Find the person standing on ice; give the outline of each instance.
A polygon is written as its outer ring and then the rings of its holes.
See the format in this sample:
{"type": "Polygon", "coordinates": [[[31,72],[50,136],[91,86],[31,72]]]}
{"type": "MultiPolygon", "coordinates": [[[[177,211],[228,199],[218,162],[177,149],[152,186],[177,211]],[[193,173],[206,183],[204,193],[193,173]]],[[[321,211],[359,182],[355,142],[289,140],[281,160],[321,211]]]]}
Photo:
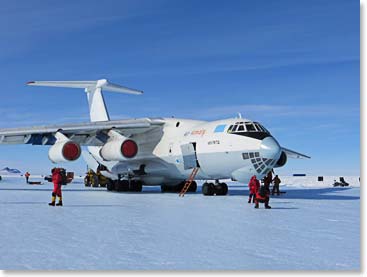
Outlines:
{"type": "Polygon", "coordinates": [[[267,175],[267,176],[264,177],[264,185],[269,191],[270,193],[270,185],[272,181],[273,177],[272,179],[272,171],[269,171],[267,175]]]}
{"type": "Polygon", "coordinates": [[[54,188],[52,194],[52,201],[48,204],[51,206],[55,206],[56,197],[57,196],[59,197],[59,201],[56,205],[57,206],[62,206],[62,193],[61,189],[62,183],[62,177],[60,173],[60,169],[58,168],[54,168],[51,170],[52,176],[52,181],[54,185],[54,188]]]}
{"type": "Polygon", "coordinates": [[[280,177],[279,179],[278,175],[276,175],[273,180],[274,186],[273,184],[272,195],[274,195],[274,193],[277,193],[277,195],[280,195],[279,185],[281,182],[280,177]]]}
{"type": "Polygon", "coordinates": [[[264,203],[265,207],[265,209],[271,209],[271,206],[269,206],[270,194],[270,190],[265,187],[267,186],[263,185],[262,185],[258,191],[257,190],[255,201],[255,207],[256,209],[259,208],[259,203],[264,203]]]}
{"type": "Polygon", "coordinates": [[[25,176],[26,180],[27,185],[29,182],[30,173],[28,172],[26,172],[24,176],[25,176]]]}
{"type": "Polygon", "coordinates": [[[251,199],[254,204],[255,202],[255,200],[256,194],[260,186],[259,180],[257,180],[256,175],[253,175],[250,180],[249,185],[248,183],[249,189],[249,196],[248,203],[251,203],[251,199]]]}

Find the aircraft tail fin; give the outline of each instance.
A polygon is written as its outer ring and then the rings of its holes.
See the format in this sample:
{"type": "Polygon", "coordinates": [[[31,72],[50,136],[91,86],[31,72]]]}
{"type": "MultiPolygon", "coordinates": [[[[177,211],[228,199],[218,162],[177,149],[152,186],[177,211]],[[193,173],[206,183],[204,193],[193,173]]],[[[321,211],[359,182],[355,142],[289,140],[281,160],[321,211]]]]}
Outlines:
{"type": "Polygon", "coordinates": [[[87,94],[89,106],[90,114],[90,119],[92,122],[103,121],[109,121],[109,115],[105,103],[103,96],[102,91],[103,90],[120,93],[132,94],[139,95],[144,92],[137,90],[129,88],[108,82],[106,79],[101,79],[94,81],[32,81],[27,83],[27,85],[34,86],[58,87],[71,88],[83,88],[87,94]]]}

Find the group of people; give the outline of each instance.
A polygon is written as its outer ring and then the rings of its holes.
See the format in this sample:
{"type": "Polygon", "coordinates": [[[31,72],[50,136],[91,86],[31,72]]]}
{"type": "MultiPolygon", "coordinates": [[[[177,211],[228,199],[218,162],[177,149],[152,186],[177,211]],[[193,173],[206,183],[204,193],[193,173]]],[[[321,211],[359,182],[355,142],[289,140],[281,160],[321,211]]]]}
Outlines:
{"type": "Polygon", "coordinates": [[[260,181],[257,179],[256,175],[253,175],[248,185],[249,187],[249,196],[248,203],[255,203],[255,208],[259,208],[259,203],[264,203],[265,207],[265,209],[271,209],[271,206],[269,205],[270,195],[270,183],[274,183],[272,191],[273,196],[276,192],[278,196],[279,195],[280,195],[279,185],[281,182],[280,178],[276,175],[273,180],[272,174],[271,170],[264,178],[263,181],[264,185],[260,185],[260,181]]]}

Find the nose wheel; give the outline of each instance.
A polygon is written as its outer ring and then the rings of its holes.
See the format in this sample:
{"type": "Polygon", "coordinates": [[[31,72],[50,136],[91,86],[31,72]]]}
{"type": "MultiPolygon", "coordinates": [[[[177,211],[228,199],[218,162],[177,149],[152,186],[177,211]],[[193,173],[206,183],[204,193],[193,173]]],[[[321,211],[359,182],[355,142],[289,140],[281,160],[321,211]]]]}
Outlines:
{"type": "Polygon", "coordinates": [[[202,194],[206,196],[211,196],[216,195],[218,196],[227,195],[228,191],[228,187],[226,183],[215,183],[217,184],[205,182],[202,186],[202,194]]]}

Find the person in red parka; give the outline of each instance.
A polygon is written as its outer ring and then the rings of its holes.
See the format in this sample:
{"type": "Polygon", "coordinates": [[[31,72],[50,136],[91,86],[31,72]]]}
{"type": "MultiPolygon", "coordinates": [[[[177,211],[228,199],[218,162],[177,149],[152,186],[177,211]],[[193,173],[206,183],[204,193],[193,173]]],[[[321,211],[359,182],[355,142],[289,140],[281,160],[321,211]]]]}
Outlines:
{"type": "Polygon", "coordinates": [[[259,203],[264,203],[265,207],[265,209],[271,209],[271,206],[269,206],[270,194],[270,190],[264,185],[262,185],[258,190],[256,194],[255,203],[255,207],[256,209],[259,208],[259,203]]]}
{"type": "Polygon", "coordinates": [[[255,200],[256,194],[260,186],[259,179],[258,181],[255,175],[253,175],[250,180],[249,185],[248,183],[249,189],[249,196],[248,203],[251,203],[251,199],[255,204],[255,200]]]}
{"type": "Polygon", "coordinates": [[[51,206],[55,206],[56,197],[57,196],[59,197],[59,201],[56,205],[57,206],[62,206],[62,193],[61,189],[62,183],[62,177],[60,173],[60,169],[58,168],[54,168],[51,170],[52,174],[52,181],[54,185],[54,188],[52,194],[52,199],[51,203],[48,204],[51,206]]]}

